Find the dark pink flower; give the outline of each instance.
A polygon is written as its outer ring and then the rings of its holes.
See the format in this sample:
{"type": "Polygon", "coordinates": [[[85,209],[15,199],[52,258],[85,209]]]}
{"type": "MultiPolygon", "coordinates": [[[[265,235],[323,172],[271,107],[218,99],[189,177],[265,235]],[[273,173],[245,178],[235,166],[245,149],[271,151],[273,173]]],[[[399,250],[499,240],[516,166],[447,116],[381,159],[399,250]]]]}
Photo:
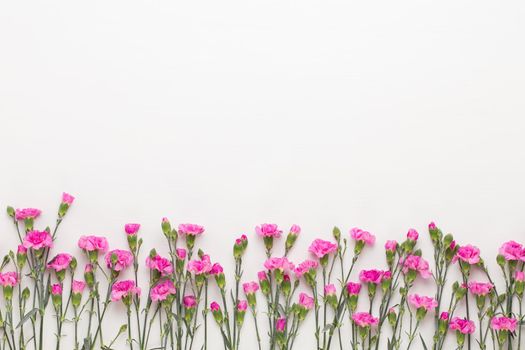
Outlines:
{"type": "Polygon", "coordinates": [[[65,192],[63,192],[62,197],[62,203],[64,203],[70,205],[72,204],[75,199],[75,197],[65,192]]]}
{"type": "Polygon", "coordinates": [[[385,244],[385,250],[394,252],[396,250],[398,242],[394,240],[388,240],[385,244]]]}
{"type": "Polygon", "coordinates": [[[418,232],[414,229],[412,228],[408,231],[407,235],[407,239],[414,241],[418,241],[417,240],[419,236],[418,232]]]}
{"type": "Polygon", "coordinates": [[[471,265],[476,264],[480,261],[480,250],[476,247],[469,244],[468,245],[462,246],[459,248],[454,258],[453,257],[453,262],[460,260],[465,263],[467,263],[471,265]]]}
{"type": "Polygon", "coordinates": [[[126,234],[130,235],[134,235],[138,232],[140,228],[140,224],[136,223],[129,223],[125,225],[125,230],[126,234]]]}
{"type": "Polygon", "coordinates": [[[449,319],[449,313],[447,312],[441,312],[439,319],[440,317],[440,319],[445,321],[449,319]]]}
{"type": "Polygon", "coordinates": [[[490,322],[490,325],[491,329],[498,331],[505,330],[505,331],[514,332],[516,329],[518,323],[517,320],[518,319],[501,316],[502,317],[493,317],[490,322]]]}
{"type": "Polygon", "coordinates": [[[42,231],[32,230],[34,231],[29,231],[26,235],[24,239],[23,246],[28,249],[31,248],[37,250],[43,248],[49,248],[53,246],[53,241],[51,235],[46,231],[42,231]]]}
{"type": "Polygon", "coordinates": [[[196,299],[194,296],[190,295],[185,295],[183,299],[183,303],[185,308],[192,308],[196,307],[197,303],[196,304],[196,299]]]}
{"type": "Polygon", "coordinates": [[[282,232],[278,227],[276,224],[269,224],[265,223],[258,226],[256,226],[255,230],[258,235],[264,237],[269,237],[278,238],[281,236],[282,232]]]}
{"type": "Polygon", "coordinates": [[[237,304],[237,310],[241,312],[245,312],[247,310],[248,304],[246,300],[239,300],[237,304]]]}
{"type": "Polygon", "coordinates": [[[308,310],[312,309],[314,306],[314,298],[313,298],[309,296],[305,293],[300,293],[299,298],[299,305],[303,307],[308,310]]]}
{"type": "Polygon", "coordinates": [[[352,319],[355,324],[360,327],[366,327],[377,326],[379,321],[378,318],[374,317],[370,314],[366,312],[357,312],[352,315],[352,319]]]}
{"type": "Polygon", "coordinates": [[[276,330],[281,333],[285,331],[287,322],[285,317],[282,317],[278,319],[276,323],[276,330]]]}
{"type": "Polygon", "coordinates": [[[223,267],[218,263],[214,263],[211,268],[210,272],[208,272],[212,275],[214,275],[219,274],[224,272],[223,267]]]}
{"type": "Polygon", "coordinates": [[[474,322],[465,318],[455,317],[450,321],[449,325],[449,329],[458,331],[463,334],[470,334],[474,333],[476,328],[474,322]]]}
{"type": "Polygon", "coordinates": [[[187,253],[186,249],[182,248],[178,248],[177,247],[176,252],[177,259],[181,260],[185,260],[187,253]]]}
{"type": "Polygon", "coordinates": [[[51,294],[56,295],[61,295],[63,291],[62,285],[60,284],[53,284],[51,287],[51,294]]]}
{"type": "Polygon", "coordinates": [[[135,295],[140,295],[141,291],[139,287],[135,286],[135,282],[131,280],[122,280],[124,281],[119,281],[113,284],[111,292],[111,300],[115,302],[116,301],[120,301],[124,297],[135,295]]]}
{"type": "Polygon", "coordinates": [[[372,270],[362,270],[359,275],[359,278],[361,282],[366,283],[370,283],[377,284],[381,283],[383,275],[383,271],[375,269],[370,269],[372,270]]]}
{"type": "Polygon", "coordinates": [[[361,288],[361,284],[352,282],[348,282],[346,286],[347,293],[350,295],[358,295],[360,292],[361,288]]]}
{"type": "Polygon", "coordinates": [[[162,301],[167,299],[169,295],[175,295],[176,291],[176,289],[172,281],[168,279],[158,283],[152,288],[151,287],[151,292],[150,296],[152,301],[162,301]]]}
{"type": "Polygon", "coordinates": [[[220,310],[220,305],[216,302],[212,302],[210,305],[210,307],[211,311],[216,312],[220,310]]]}
{"type": "Polygon", "coordinates": [[[107,253],[105,257],[106,265],[109,268],[115,271],[122,271],[133,263],[133,257],[132,253],[126,250],[115,249],[107,253]],[[115,263],[113,263],[113,257],[117,257],[115,263]]]}
{"type": "Polygon", "coordinates": [[[173,272],[173,268],[171,264],[170,260],[161,256],[157,254],[153,257],[148,257],[146,260],[146,266],[150,269],[158,271],[162,276],[165,276],[170,274],[173,272]]]}
{"type": "Polygon", "coordinates": [[[56,271],[60,271],[64,270],[68,268],[73,258],[70,254],[64,253],[63,253],[56,255],[47,265],[47,267],[56,271]]]}
{"type": "Polygon", "coordinates": [[[13,287],[17,284],[19,280],[19,276],[17,272],[9,272],[1,273],[0,271],[0,284],[4,287],[8,286],[13,287]]]}

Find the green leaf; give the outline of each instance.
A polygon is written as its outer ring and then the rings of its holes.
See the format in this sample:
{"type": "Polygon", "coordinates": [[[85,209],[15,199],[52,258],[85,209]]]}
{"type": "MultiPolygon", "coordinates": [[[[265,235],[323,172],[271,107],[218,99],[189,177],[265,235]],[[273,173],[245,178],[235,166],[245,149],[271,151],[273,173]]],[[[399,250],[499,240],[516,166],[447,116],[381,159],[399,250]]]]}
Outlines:
{"type": "Polygon", "coordinates": [[[424,340],[422,336],[421,335],[420,333],[419,335],[421,340],[424,348],[424,350],[428,350],[428,349],[424,340]]]}
{"type": "Polygon", "coordinates": [[[17,328],[21,327],[25,322],[38,312],[39,309],[37,308],[33,308],[35,309],[30,310],[20,321],[18,325],[15,327],[17,328]]]}

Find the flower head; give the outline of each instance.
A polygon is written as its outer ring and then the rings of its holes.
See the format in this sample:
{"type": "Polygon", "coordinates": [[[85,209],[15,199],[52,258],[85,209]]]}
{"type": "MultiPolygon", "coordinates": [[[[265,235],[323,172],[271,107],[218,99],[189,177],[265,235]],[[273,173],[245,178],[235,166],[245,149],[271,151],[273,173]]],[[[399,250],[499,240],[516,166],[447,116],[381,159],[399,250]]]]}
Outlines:
{"type": "Polygon", "coordinates": [[[281,332],[281,333],[285,331],[287,322],[285,317],[282,317],[278,319],[276,323],[276,328],[277,332],[281,332]]]}
{"type": "Polygon", "coordinates": [[[316,270],[318,266],[318,262],[314,260],[305,260],[305,261],[299,264],[294,270],[295,273],[297,278],[301,277],[306,273],[312,270],[316,270]]]}
{"type": "Polygon", "coordinates": [[[410,302],[414,307],[418,308],[422,308],[428,311],[433,308],[437,307],[437,302],[434,298],[426,296],[421,296],[417,294],[412,294],[408,296],[409,303],[410,302]]]}
{"type": "Polygon", "coordinates": [[[165,300],[171,295],[175,295],[176,291],[176,289],[172,281],[168,279],[163,281],[156,284],[151,290],[151,300],[154,301],[161,301],[165,300]]]}
{"type": "Polygon", "coordinates": [[[525,261],[525,250],[522,245],[516,242],[511,240],[511,241],[506,242],[501,246],[499,250],[499,254],[503,256],[507,261],[513,261],[520,260],[525,261]]]}
{"type": "Polygon", "coordinates": [[[18,220],[32,219],[36,218],[41,214],[41,210],[34,208],[26,208],[22,209],[16,209],[15,212],[15,219],[18,220]]]}
{"type": "Polygon", "coordinates": [[[111,251],[106,254],[105,259],[107,267],[115,271],[122,271],[133,263],[133,257],[132,253],[126,250],[115,249],[111,251]]]}
{"type": "Polygon", "coordinates": [[[125,231],[127,235],[134,235],[138,232],[140,228],[140,224],[136,223],[129,223],[125,225],[125,231]]]}
{"type": "Polygon", "coordinates": [[[77,294],[81,294],[84,291],[86,284],[84,281],[77,280],[73,280],[72,285],[72,292],[77,294]]]}
{"type": "Polygon", "coordinates": [[[471,265],[476,264],[480,261],[480,252],[479,248],[476,247],[469,244],[464,246],[459,247],[459,248],[454,258],[453,257],[453,262],[460,260],[460,261],[471,265]]]}
{"type": "Polygon", "coordinates": [[[295,224],[293,225],[292,225],[289,231],[289,233],[295,235],[299,235],[301,231],[301,230],[300,226],[299,226],[295,224]]]}
{"type": "Polygon", "coordinates": [[[359,278],[361,282],[366,283],[370,283],[377,284],[381,283],[383,275],[383,271],[375,269],[370,269],[372,270],[362,270],[359,275],[359,278]]]}
{"type": "Polygon", "coordinates": [[[468,283],[468,289],[473,295],[484,296],[490,293],[494,286],[492,283],[486,283],[472,281],[468,283]]]}
{"type": "Polygon", "coordinates": [[[352,319],[355,324],[360,327],[366,327],[377,326],[379,321],[378,318],[374,317],[370,314],[366,312],[357,312],[352,315],[352,319]]]}
{"type": "Polygon", "coordinates": [[[176,251],[176,256],[178,260],[185,260],[187,253],[186,249],[182,248],[177,248],[176,251]]]}
{"type": "Polygon", "coordinates": [[[335,295],[336,293],[336,288],[334,284],[326,284],[324,288],[324,295],[326,296],[331,295],[335,295]]]}
{"type": "Polygon", "coordinates": [[[385,250],[388,251],[394,252],[397,248],[397,241],[393,240],[388,240],[385,244],[385,250]]]}
{"type": "Polygon", "coordinates": [[[270,271],[279,270],[282,272],[286,272],[290,271],[294,269],[294,264],[291,262],[285,257],[280,258],[278,257],[274,257],[267,259],[264,264],[264,267],[270,271]]]}
{"type": "Polygon", "coordinates": [[[173,268],[171,263],[169,259],[163,257],[157,254],[158,255],[156,255],[152,257],[148,256],[146,260],[146,265],[149,269],[154,270],[160,273],[161,276],[165,276],[170,274],[173,272],[173,268]]]}
{"type": "Polygon", "coordinates": [[[317,257],[321,259],[322,258],[326,255],[334,252],[338,250],[338,245],[335,243],[331,243],[331,242],[320,239],[315,239],[312,243],[308,249],[308,251],[315,255],[317,257]]]}
{"type": "Polygon", "coordinates": [[[200,235],[204,232],[204,227],[196,224],[180,224],[178,227],[179,234],[185,235],[189,235],[193,236],[200,235]]]}
{"type": "Polygon", "coordinates": [[[3,287],[10,286],[8,287],[13,287],[17,284],[19,280],[19,276],[17,272],[9,272],[1,273],[0,271],[0,283],[3,287]]]}
{"type": "Polygon", "coordinates": [[[115,302],[115,301],[119,301],[126,297],[126,299],[134,295],[140,295],[141,291],[139,287],[136,286],[134,281],[130,280],[119,281],[114,283],[112,287],[111,294],[111,300],[115,302]]]}
{"type": "Polygon", "coordinates": [[[313,298],[309,296],[305,293],[300,293],[299,298],[299,305],[308,310],[312,309],[314,306],[314,298],[313,298]]]}
{"type": "Polygon", "coordinates": [[[518,324],[517,319],[508,317],[500,316],[502,317],[493,317],[490,322],[490,328],[497,331],[505,330],[506,331],[513,332],[516,330],[517,324],[518,324]]]}
{"type": "Polygon", "coordinates": [[[431,275],[428,262],[419,256],[417,255],[409,255],[401,261],[403,267],[402,268],[403,273],[406,274],[410,271],[415,271],[419,273],[422,278],[426,279],[430,277],[431,275]]]}
{"type": "Polygon", "coordinates": [[[51,294],[56,295],[61,295],[63,291],[62,285],[60,284],[53,284],[51,287],[51,294]]]}
{"type": "Polygon", "coordinates": [[[282,235],[282,230],[280,230],[276,224],[269,224],[265,223],[258,226],[256,226],[255,230],[258,235],[264,237],[269,237],[278,238],[282,235]]]}
{"type": "Polygon", "coordinates": [[[78,242],[78,247],[88,252],[96,251],[101,252],[106,252],[108,249],[109,245],[106,238],[104,237],[96,236],[90,235],[92,236],[81,236],[78,242]]]}
{"type": "Polygon", "coordinates": [[[183,301],[184,307],[187,308],[187,309],[196,307],[196,305],[197,305],[195,296],[191,295],[186,295],[185,297],[184,295],[183,301]]]}
{"type": "Polygon", "coordinates": [[[64,203],[70,205],[72,204],[75,199],[75,197],[65,192],[63,192],[62,197],[62,203],[64,203]]]}
{"type": "Polygon", "coordinates": [[[211,272],[212,266],[210,259],[208,255],[204,255],[198,260],[192,260],[188,262],[187,271],[192,272],[196,275],[201,275],[206,274],[211,272]]]}
{"type": "Polygon", "coordinates": [[[350,230],[350,235],[353,239],[357,241],[361,241],[368,245],[373,245],[375,242],[375,236],[369,232],[356,227],[355,227],[350,230]]]}
{"type": "Polygon", "coordinates": [[[417,241],[417,240],[419,236],[418,232],[414,229],[412,228],[408,231],[407,235],[407,239],[413,241],[417,241]]]}
{"type": "Polygon", "coordinates": [[[25,237],[23,243],[24,248],[29,248],[37,250],[43,248],[49,248],[53,246],[53,241],[51,235],[46,231],[40,231],[34,230],[28,232],[25,237]]]}
{"type": "Polygon", "coordinates": [[[474,322],[465,318],[455,317],[450,321],[449,325],[449,329],[458,331],[459,332],[463,334],[470,334],[474,333],[476,328],[474,322]]]}
{"type": "Polygon", "coordinates": [[[73,258],[70,254],[64,253],[63,253],[56,255],[47,265],[47,267],[56,271],[60,271],[64,270],[68,268],[73,258]]]}
{"type": "Polygon", "coordinates": [[[258,283],[252,281],[252,282],[243,283],[243,289],[245,294],[247,295],[256,293],[259,289],[259,287],[258,283]]]}
{"type": "Polygon", "coordinates": [[[348,282],[346,286],[346,290],[349,295],[357,295],[359,294],[361,289],[361,285],[360,283],[348,282]]]}

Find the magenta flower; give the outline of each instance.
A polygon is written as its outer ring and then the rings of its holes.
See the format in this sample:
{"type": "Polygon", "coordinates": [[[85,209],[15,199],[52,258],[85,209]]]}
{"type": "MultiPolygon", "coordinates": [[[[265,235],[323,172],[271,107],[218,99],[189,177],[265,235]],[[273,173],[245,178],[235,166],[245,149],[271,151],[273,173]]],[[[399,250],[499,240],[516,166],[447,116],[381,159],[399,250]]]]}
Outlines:
{"type": "Polygon", "coordinates": [[[63,253],[56,255],[47,265],[47,267],[56,271],[60,271],[64,270],[68,268],[73,258],[70,254],[64,253],[63,253]]]}
{"type": "Polygon", "coordinates": [[[474,295],[483,296],[487,295],[491,291],[494,286],[492,283],[488,283],[478,282],[473,281],[468,283],[468,290],[474,295]]]}
{"type": "Polygon", "coordinates": [[[28,254],[27,253],[27,248],[25,247],[21,244],[22,245],[18,245],[17,250],[17,254],[24,255],[28,254]]]}
{"type": "Polygon", "coordinates": [[[243,234],[240,237],[235,240],[235,245],[238,245],[239,246],[244,244],[247,240],[247,236],[243,234]]]}
{"type": "Polygon", "coordinates": [[[320,259],[324,257],[326,255],[334,252],[338,250],[338,245],[321,239],[315,239],[312,243],[308,249],[308,251],[315,255],[316,256],[320,259]]]}
{"type": "Polygon", "coordinates": [[[357,312],[352,315],[352,319],[355,324],[360,327],[366,327],[377,326],[379,321],[378,318],[374,317],[370,314],[366,312],[357,312]]]}
{"type": "Polygon", "coordinates": [[[290,229],[289,232],[290,234],[295,235],[299,235],[301,231],[301,230],[300,226],[299,226],[295,224],[293,224],[290,229]]]}
{"type": "Polygon", "coordinates": [[[454,258],[453,257],[453,262],[459,260],[462,262],[467,263],[471,265],[476,264],[480,261],[480,250],[476,247],[469,244],[464,246],[459,247],[459,248],[454,258]]]}
{"type": "Polygon", "coordinates": [[[299,298],[299,305],[303,307],[308,310],[312,309],[314,306],[314,298],[313,298],[309,296],[305,293],[300,293],[299,298]]]}
{"type": "Polygon", "coordinates": [[[278,319],[276,323],[276,330],[281,333],[285,331],[287,322],[285,317],[282,317],[278,319]]]}
{"type": "Polygon", "coordinates": [[[63,291],[62,285],[60,284],[53,284],[51,287],[51,294],[56,295],[61,295],[63,291]]]}
{"type": "Polygon", "coordinates": [[[282,232],[278,227],[276,224],[269,224],[265,223],[258,226],[256,226],[255,230],[258,235],[264,237],[269,237],[278,238],[281,236],[282,232]]]}
{"type": "Polygon", "coordinates": [[[325,296],[336,295],[336,288],[334,284],[327,284],[324,288],[324,294],[325,296]]]}
{"type": "Polygon", "coordinates": [[[272,258],[267,259],[264,264],[265,268],[271,271],[275,270],[279,270],[284,272],[291,271],[294,269],[294,264],[291,262],[285,257],[280,258],[276,257],[272,257],[272,258]]]}
{"type": "Polygon", "coordinates": [[[417,294],[412,294],[408,296],[408,301],[415,307],[419,309],[419,308],[423,308],[427,311],[438,306],[437,302],[434,298],[426,296],[421,296],[417,294]]]}
{"type": "Polygon", "coordinates": [[[428,229],[431,230],[436,230],[437,228],[437,227],[434,222],[430,222],[428,226],[428,229]]]}
{"type": "Polygon", "coordinates": [[[459,332],[463,334],[472,334],[474,333],[476,328],[474,322],[465,318],[455,317],[450,321],[449,325],[449,329],[458,331],[459,332]]]}
{"type": "Polygon", "coordinates": [[[85,288],[86,284],[84,281],[77,280],[73,280],[72,285],[72,292],[78,294],[82,294],[85,288]]]}
{"type": "Polygon", "coordinates": [[[370,269],[372,270],[362,270],[359,275],[359,278],[361,282],[366,283],[370,283],[377,284],[381,283],[383,275],[383,271],[375,269],[370,269]]]}
{"type": "Polygon", "coordinates": [[[241,312],[245,312],[247,310],[248,304],[246,300],[239,300],[237,304],[237,310],[241,312]]]}
{"type": "Polygon", "coordinates": [[[515,279],[517,282],[521,282],[525,281],[525,273],[522,271],[516,271],[515,274],[515,279]]]}
{"type": "Polygon", "coordinates": [[[129,223],[125,225],[125,231],[127,235],[134,235],[138,232],[140,228],[140,224],[134,223],[129,223]]]}
{"type": "Polygon", "coordinates": [[[133,257],[132,253],[126,250],[115,249],[107,253],[105,257],[106,265],[109,268],[115,271],[122,271],[133,263],[133,257]],[[113,257],[116,257],[116,261],[117,262],[113,263],[113,257]]]}
{"type": "Polygon", "coordinates": [[[517,319],[508,317],[500,316],[502,317],[493,317],[490,322],[490,328],[497,331],[505,330],[506,331],[513,332],[516,330],[517,324],[517,319]]]}
{"type": "Polygon", "coordinates": [[[28,232],[25,237],[23,242],[23,246],[28,249],[30,248],[36,250],[44,248],[51,248],[53,245],[53,241],[51,235],[46,231],[40,231],[34,230],[28,232]]]}
{"type": "Polygon", "coordinates": [[[386,251],[390,251],[392,252],[396,251],[398,242],[394,240],[388,240],[385,244],[385,249],[386,251]]]}
{"type": "Polygon", "coordinates": [[[441,320],[445,321],[449,319],[449,313],[447,312],[441,312],[440,317],[439,316],[440,320],[441,320]]]}
{"type": "Polygon", "coordinates": [[[261,281],[267,280],[267,275],[265,271],[259,271],[257,275],[258,275],[258,280],[261,281]]]}
{"type": "Polygon", "coordinates": [[[177,248],[176,251],[176,255],[178,260],[185,260],[187,253],[186,249],[182,248],[177,248]]]}
{"type": "Polygon", "coordinates": [[[65,192],[63,192],[62,197],[62,203],[64,203],[70,205],[72,204],[75,199],[75,197],[65,192]]]}
{"type": "Polygon", "coordinates": [[[306,273],[312,270],[316,270],[318,266],[318,262],[313,260],[305,260],[305,261],[299,264],[294,270],[295,274],[298,279],[300,278],[306,273]]]}
{"type": "Polygon", "coordinates": [[[158,254],[153,257],[147,257],[146,261],[146,265],[149,269],[158,271],[161,275],[162,276],[166,276],[172,273],[173,272],[173,268],[170,261],[166,258],[162,257],[158,254]]]}
{"type": "Polygon", "coordinates": [[[194,273],[196,275],[206,274],[210,272],[212,268],[212,265],[210,259],[208,255],[203,255],[201,259],[199,260],[192,260],[188,262],[187,270],[190,272],[194,273]]]}
{"type": "Polygon", "coordinates": [[[158,283],[152,289],[151,287],[151,292],[150,296],[152,301],[163,301],[167,299],[169,295],[175,295],[176,291],[176,289],[172,281],[168,279],[158,283]]]}
{"type": "Polygon", "coordinates": [[[375,236],[369,232],[356,227],[350,229],[350,235],[353,239],[357,241],[361,241],[368,245],[373,245],[375,242],[375,236]]]}
{"type": "Polygon", "coordinates": [[[525,250],[522,245],[516,242],[511,240],[511,241],[506,242],[501,246],[499,250],[499,254],[503,256],[507,261],[513,261],[520,260],[525,261],[525,250]]]}
{"type": "Polygon", "coordinates": [[[0,271],[0,283],[3,287],[7,287],[8,286],[13,287],[17,284],[19,280],[19,276],[17,272],[9,272],[1,273],[0,271]]]}
{"type": "Polygon", "coordinates": [[[95,251],[101,252],[105,252],[109,249],[109,245],[106,238],[104,237],[96,236],[92,235],[90,236],[81,236],[78,242],[78,247],[88,252],[95,251]]]}
{"type": "Polygon", "coordinates": [[[361,288],[361,284],[352,282],[348,282],[346,286],[346,290],[349,295],[358,295],[360,292],[361,288]]]}
{"type": "Polygon", "coordinates": [[[412,228],[408,231],[407,235],[407,239],[411,240],[412,241],[417,241],[419,236],[418,232],[414,229],[412,228]]]}
{"type": "Polygon", "coordinates": [[[179,234],[184,235],[193,235],[191,236],[201,235],[204,231],[204,227],[196,224],[180,224],[178,227],[179,234]]]}
{"type": "Polygon", "coordinates": [[[191,295],[186,295],[185,297],[184,295],[183,301],[184,307],[188,309],[196,307],[196,305],[197,305],[195,296],[191,295]]]}
{"type": "Polygon", "coordinates": [[[211,311],[216,312],[220,310],[220,305],[216,302],[212,302],[210,305],[210,307],[211,311]]]}
{"type": "Polygon", "coordinates": [[[247,295],[256,293],[259,289],[259,287],[258,283],[254,282],[246,282],[248,283],[243,283],[243,289],[245,294],[247,295]]]}
{"type": "Polygon", "coordinates": [[[140,287],[135,286],[135,282],[131,280],[122,280],[124,281],[119,281],[115,283],[112,287],[111,294],[111,300],[115,302],[120,300],[125,297],[129,297],[133,295],[140,295],[141,291],[140,287]]]}
{"type": "Polygon", "coordinates": [[[16,209],[15,212],[15,219],[18,220],[32,219],[36,218],[41,214],[41,210],[34,208],[26,208],[22,209],[16,209]]]}
{"type": "Polygon", "coordinates": [[[426,279],[431,277],[431,273],[429,269],[429,265],[428,262],[419,256],[415,255],[409,255],[404,259],[402,259],[401,263],[403,267],[402,270],[405,275],[410,270],[418,272],[422,278],[426,279]]]}

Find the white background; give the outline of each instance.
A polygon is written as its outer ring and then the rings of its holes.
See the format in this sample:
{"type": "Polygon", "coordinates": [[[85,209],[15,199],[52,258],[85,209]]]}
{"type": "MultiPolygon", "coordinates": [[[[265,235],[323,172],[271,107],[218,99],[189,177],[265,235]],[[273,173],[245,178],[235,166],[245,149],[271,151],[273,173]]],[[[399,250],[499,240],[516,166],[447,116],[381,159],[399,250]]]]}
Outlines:
{"type": "MultiPolygon", "coordinates": [[[[525,45],[524,2],[455,1],[355,2],[232,1],[152,2],[107,1],[26,3],[17,1],[0,4],[0,141],[1,159],[0,206],[37,207],[45,211],[38,225],[52,224],[62,190],[78,197],[62,227],[56,252],[64,250],[80,254],[75,243],[81,234],[107,235],[112,247],[126,247],[123,224],[140,221],[148,250],[155,246],[165,254],[159,220],[165,215],[175,223],[194,222],[206,226],[206,235],[197,242],[231,273],[231,243],[242,232],[251,237],[245,279],[253,279],[263,263],[263,246],[252,230],[260,222],[276,222],[285,229],[295,222],[304,229],[292,257],[297,262],[305,258],[307,245],[316,237],[329,238],[332,225],[339,225],[345,233],[353,226],[363,227],[378,235],[378,245],[359,267],[382,267],[382,245],[387,238],[402,238],[410,226],[420,231],[426,256],[430,258],[425,225],[433,219],[446,231],[455,233],[459,242],[477,244],[494,271],[493,259],[501,242],[512,238],[525,241],[524,219],[525,199],[525,45]]],[[[6,215],[0,218],[1,255],[15,247],[15,233],[6,215]]],[[[296,347],[314,348],[311,316],[296,347]]],[[[123,308],[113,304],[107,328],[125,322],[123,308]]],[[[254,347],[252,317],[247,317],[242,348],[254,347]]],[[[212,320],[213,349],[223,348],[212,320]]]]}

